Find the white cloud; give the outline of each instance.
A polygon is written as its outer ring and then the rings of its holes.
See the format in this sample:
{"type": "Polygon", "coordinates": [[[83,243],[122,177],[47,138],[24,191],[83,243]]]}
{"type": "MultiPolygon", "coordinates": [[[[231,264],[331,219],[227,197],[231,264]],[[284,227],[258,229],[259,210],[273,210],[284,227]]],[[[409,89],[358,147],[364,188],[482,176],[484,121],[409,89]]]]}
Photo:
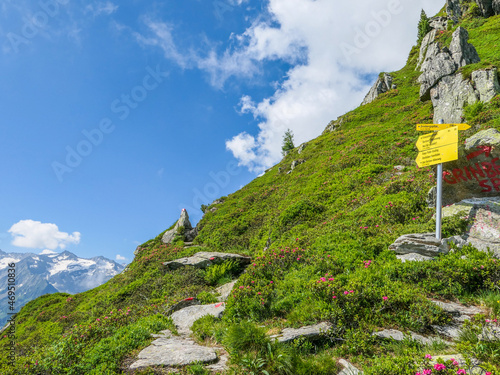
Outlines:
{"type": "Polygon", "coordinates": [[[41,223],[40,221],[26,220],[21,220],[10,228],[8,232],[12,235],[13,238],[12,243],[14,246],[27,248],[40,249],[45,248],[50,250],[54,250],[58,248],[65,249],[68,244],[79,244],[81,235],[78,231],[71,234],[60,232],[57,225],[49,223],[41,223]]]}
{"type": "Polygon", "coordinates": [[[108,16],[116,12],[119,8],[119,6],[109,1],[105,2],[98,2],[94,4],[90,4],[85,8],[85,12],[87,13],[91,13],[95,17],[102,15],[108,16]]]}
{"type": "Polygon", "coordinates": [[[116,255],[116,260],[119,261],[125,261],[128,259],[124,257],[119,254],[116,255]]]}
{"type": "Polygon", "coordinates": [[[262,14],[240,35],[232,35],[228,41],[223,41],[228,47],[222,51],[218,50],[220,44],[207,42],[194,53],[192,48],[182,51],[177,47],[172,36],[172,27],[160,22],[147,23],[152,36],[137,38],[162,48],[166,57],[184,68],[196,68],[207,72],[214,87],[221,88],[230,77],[248,79],[259,75],[270,61],[281,61],[292,64],[286,75],[277,85],[274,94],[266,98],[254,98],[244,95],[240,102],[240,113],[251,114],[260,121],[257,129],[249,129],[226,142],[227,149],[231,151],[239,163],[258,173],[280,160],[282,136],[287,128],[292,129],[297,145],[319,135],[329,121],[358,106],[373,82],[367,82],[367,77],[372,77],[382,71],[393,71],[403,67],[411,47],[416,42],[418,21],[422,7],[430,14],[438,13],[443,3],[432,0],[361,0],[355,1],[309,0],[268,0],[267,10],[262,14]]]}
{"type": "Polygon", "coordinates": [[[41,251],[39,255],[53,255],[58,253],[51,250],[46,249],[42,251],[42,253],[41,251]]]}

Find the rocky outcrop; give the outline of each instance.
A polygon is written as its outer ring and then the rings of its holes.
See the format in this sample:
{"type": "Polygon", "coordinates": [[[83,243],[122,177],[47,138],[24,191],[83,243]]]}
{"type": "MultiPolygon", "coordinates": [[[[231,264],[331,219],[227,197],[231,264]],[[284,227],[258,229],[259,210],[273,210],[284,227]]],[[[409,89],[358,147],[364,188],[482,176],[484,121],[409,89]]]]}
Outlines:
{"type": "Polygon", "coordinates": [[[500,196],[500,132],[492,128],[477,133],[465,141],[465,146],[459,145],[459,159],[445,164],[443,174],[443,205],[445,206],[460,202],[465,199],[476,198],[493,197],[500,196]]]}
{"type": "Polygon", "coordinates": [[[496,95],[500,93],[500,85],[498,80],[497,69],[493,68],[494,69],[482,70],[477,70],[472,73],[472,81],[476,90],[477,95],[479,96],[479,100],[486,103],[492,100],[496,95]]]}
{"type": "Polygon", "coordinates": [[[436,16],[438,17],[433,17],[429,19],[429,24],[433,30],[447,30],[448,22],[448,18],[446,17],[442,17],[436,16]]]}
{"type": "Polygon", "coordinates": [[[446,241],[447,240],[437,240],[434,233],[426,233],[422,234],[407,234],[400,237],[391,245],[388,248],[399,255],[412,254],[416,254],[427,257],[433,257],[442,254],[448,253],[450,249],[446,241]]]}
{"type": "Polygon", "coordinates": [[[410,332],[406,335],[402,332],[397,330],[391,329],[386,329],[381,331],[373,333],[373,335],[378,337],[382,339],[392,339],[398,341],[403,341],[407,335],[412,338],[411,339],[419,342],[424,345],[428,345],[432,344],[433,340],[420,335],[413,332],[410,332]]]}
{"type": "Polygon", "coordinates": [[[479,62],[480,60],[476,50],[468,41],[469,36],[467,31],[463,27],[458,27],[456,31],[453,33],[450,48],[445,47],[441,48],[439,44],[431,41],[433,30],[426,42],[427,46],[424,59],[420,67],[422,74],[418,79],[419,83],[421,84],[420,93],[421,100],[426,100],[430,99],[431,90],[441,79],[454,73],[461,67],[470,64],[479,62]]]}
{"type": "Polygon", "coordinates": [[[393,77],[387,73],[383,73],[381,78],[379,77],[366,96],[361,104],[364,105],[373,102],[378,96],[386,92],[391,90],[393,85],[393,77]]]}
{"type": "Polygon", "coordinates": [[[216,293],[220,295],[217,297],[218,301],[223,302],[227,300],[231,293],[234,287],[238,280],[235,280],[231,282],[223,285],[217,288],[216,289],[216,293]]]}
{"type": "Polygon", "coordinates": [[[489,17],[493,15],[494,15],[493,6],[493,0],[476,0],[476,2],[484,18],[485,17],[489,17]]]}
{"type": "Polygon", "coordinates": [[[455,204],[443,208],[443,217],[450,217],[458,214],[469,219],[470,223],[466,231],[461,237],[463,240],[463,244],[470,244],[480,250],[485,251],[490,250],[494,252],[496,256],[500,257],[500,197],[494,197],[490,198],[475,198],[467,199],[455,204]]]}
{"type": "Polygon", "coordinates": [[[169,269],[176,269],[187,266],[192,266],[197,268],[204,269],[214,264],[221,263],[226,260],[235,260],[239,262],[242,266],[250,264],[251,259],[252,258],[236,254],[215,252],[200,252],[190,257],[181,258],[173,261],[165,262],[162,264],[169,269]]]}
{"type": "Polygon", "coordinates": [[[450,51],[453,59],[457,67],[457,69],[464,66],[480,62],[479,56],[475,48],[472,44],[468,43],[469,35],[466,29],[462,27],[458,27],[455,31],[452,36],[452,41],[450,45],[450,51]]]}
{"type": "Polygon", "coordinates": [[[157,335],[153,335],[158,338],[149,346],[143,350],[138,355],[138,360],[131,365],[129,369],[135,369],[153,366],[162,366],[173,367],[184,366],[196,363],[202,364],[215,362],[217,359],[217,355],[214,349],[198,345],[191,339],[184,337],[177,337],[172,335],[170,331],[166,330],[157,335]]]}
{"type": "Polygon", "coordinates": [[[437,85],[430,90],[430,95],[434,108],[434,122],[437,123],[442,119],[447,123],[463,123],[464,106],[476,103],[478,99],[475,91],[471,83],[467,80],[463,79],[461,74],[442,77],[437,85]]]}
{"type": "Polygon", "coordinates": [[[462,0],[447,0],[446,9],[449,18],[453,20],[456,24],[463,15],[462,9],[461,8],[461,4],[462,0]]]}
{"type": "Polygon", "coordinates": [[[313,341],[323,337],[332,326],[331,323],[323,322],[318,324],[310,326],[305,326],[297,329],[289,328],[284,328],[280,334],[270,336],[270,338],[275,339],[281,343],[291,342],[299,338],[305,338],[311,341],[313,341]]]}
{"type": "Polygon", "coordinates": [[[302,164],[306,162],[306,160],[302,159],[298,159],[300,160],[294,160],[291,165],[291,170],[293,171],[297,166],[302,164]]]}
{"type": "Polygon", "coordinates": [[[300,145],[298,149],[298,154],[301,154],[306,147],[307,145],[308,144],[304,143],[300,145]]]}
{"type": "Polygon", "coordinates": [[[436,30],[434,29],[429,32],[423,39],[421,43],[420,51],[416,69],[417,70],[421,69],[421,66],[427,54],[427,52],[430,46],[434,44],[435,39],[436,35],[436,30]]]}
{"type": "Polygon", "coordinates": [[[189,242],[194,240],[197,234],[197,229],[193,228],[189,220],[189,216],[185,208],[184,210],[183,208],[180,218],[172,229],[165,232],[162,238],[162,242],[166,244],[170,244],[179,236],[184,240],[189,242]]]}
{"type": "Polygon", "coordinates": [[[190,306],[178,311],[174,312],[171,317],[177,329],[180,334],[189,334],[191,328],[195,321],[207,315],[213,316],[217,318],[221,318],[223,313],[225,309],[225,303],[221,303],[206,305],[202,305],[190,306]]]}
{"type": "Polygon", "coordinates": [[[344,359],[340,359],[339,362],[339,364],[343,367],[342,371],[337,375],[361,375],[364,373],[363,372],[359,370],[351,364],[351,363],[344,359]]]}
{"type": "Polygon", "coordinates": [[[327,133],[332,132],[339,129],[340,127],[346,123],[347,123],[346,117],[344,116],[340,116],[335,120],[330,122],[325,129],[322,134],[326,134],[327,133]]]}

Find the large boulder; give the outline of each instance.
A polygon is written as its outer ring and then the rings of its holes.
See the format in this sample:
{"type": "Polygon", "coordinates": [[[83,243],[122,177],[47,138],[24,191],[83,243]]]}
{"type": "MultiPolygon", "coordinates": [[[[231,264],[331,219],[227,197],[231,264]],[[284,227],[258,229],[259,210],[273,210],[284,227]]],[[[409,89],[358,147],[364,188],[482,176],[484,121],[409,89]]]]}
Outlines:
{"type": "Polygon", "coordinates": [[[477,133],[465,141],[465,145],[459,145],[459,159],[445,164],[443,174],[443,206],[451,205],[465,199],[487,197],[496,197],[500,196],[500,132],[492,128],[477,133]]]}
{"type": "Polygon", "coordinates": [[[456,215],[469,219],[470,223],[466,231],[462,236],[463,240],[480,250],[485,251],[492,250],[496,256],[500,257],[500,196],[489,198],[476,198],[466,199],[458,203],[443,208],[443,217],[450,217],[456,215]]]}
{"type": "Polygon", "coordinates": [[[426,40],[427,46],[424,59],[420,67],[422,74],[418,79],[421,85],[420,90],[420,96],[421,100],[427,100],[431,98],[431,90],[441,79],[454,73],[462,66],[479,62],[480,60],[475,47],[468,43],[469,35],[467,31],[462,27],[458,27],[452,35],[452,41],[449,48],[445,47],[441,48],[439,43],[435,42],[428,44],[431,40],[426,40]]]}
{"type": "Polygon", "coordinates": [[[193,228],[189,220],[189,216],[186,209],[182,209],[182,211],[179,219],[175,225],[174,228],[165,232],[162,238],[162,242],[166,244],[172,243],[177,236],[177,235],[181,235],[185,237],[183,239],[188,241],[192,241],[197,234],[196,228],[193,228]],[[179,228],[183,228],[183,233],[179,233],[179,228]]]}
{"type": "Polygon", "coordinates": [[[493,1],[491,0],[476,0],[476,2],[481,12],[484,17],[489,17],[493,15],[494,15],[493,8],[493,1]]]}
{"type": "Polygon", "coordinates": [[[464,66],[475,63],[480,62],[479,56],[474,46],[469,43],[468,44],[469,34],[466,29],[462,27],[458,27],[455,31],[452,36],[452,41],[450,45],[450,50],[453,59],[457,65],[457,69],[464,66]]]}
{"type": "Polygon", "coordinates": [[[362,103],[364,105],[372,102],[380,95],[392,89],[393,81],[393,77],[387,73],[383,73],[382,77],[379,77],[366,96],[362,103]]]}
{"type": "Polygon", "coordinates": [[[423,62],[427,54],[428,48],[434,43],[436,35],[436,31],[437,30],[433,29],[424,37],[421,43],[421,45],[416,70],[420,70],[423,62]]]}
{"type": "Polygon", "coordinates": [[[475,87],[477,93],[479,97],[482,102],[486,103],[492,100],[496,95],[500,93],[500,86],[497,73],[497,68],[493,68],[491,69],[474,71],[472,74],[472,80],[475,87]]]}
{"type": "Polygon", "coordinates": [[[222,263],[227,260],[234,260],[238,262],[241,266],[245,266],[249,264],[252,258],[237,254],[214,252],[199,252],[190,257],[181,258],[171,261],[162,263],[168,269],[173,270],[187,266],[191,266],[196,268],[205,269],[214,264],[222,263]]]}
{"type": "Polygon", "coordinates": [[[447,0],[446,9],[449,18],[453,20],[456,24],[463,15],[462,9],[461,8],[461,4],[462,0],[447,0]]]}
{"type": "Polygon", "coordinates": [[[395,251],[394,252],[399,255],[412,254],[418,254],[425,257],[433,257],[440,254],[445,254],[449,252],[449,247],[446,240],[439,240],[436,238],[434,233],[424,233],[422,234],[407,234],[400,237],[392,244],[389,246],[389,250],[395,251]]]}
{"type": "Polygon", "coordinates": [[[463,123],[464,106],[476,103],[478,101],[478,97],[471,83],[467,80],[463,79],[461,74],[444,76],[437,85],[430,90],[430,95],[434,108],[434,122],[437,123],[442,119],[447,123],[463,123]]]}

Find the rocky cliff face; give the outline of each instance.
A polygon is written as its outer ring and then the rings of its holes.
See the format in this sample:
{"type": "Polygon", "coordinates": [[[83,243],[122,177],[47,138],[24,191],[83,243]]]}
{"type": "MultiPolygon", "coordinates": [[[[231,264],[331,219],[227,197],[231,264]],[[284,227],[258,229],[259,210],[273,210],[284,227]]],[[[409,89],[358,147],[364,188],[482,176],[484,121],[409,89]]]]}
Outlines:
{"type": "MultiPolygon", "coordinates": [[[[420,97],[421,101],[432,100],[434,111],[434,123],[443,120],[448,123],[458,123],[463,122],[464,107],[480,101],[487,103],[500,92],[496,68],[485,70],[474,71],[470,79],[465,79],[460,71],[462,67],[480,62],[480,58],[474,46],[468,42],[469,34],[463,27],[458,27],[452,35],[452,41],[449,48],[442,46],[436,39],[437,32],[443,27],[444,22],[440,18],[439,22],[431,22],[433,29],[425,36],[422,42],[417,67],[422,73],[418,80],[420,84],[420,97]]],[[[458,1],[448,1],[447,5],[448,19],[457,22],[462,17],[466,3],[458,1]]],[[[478,0],[478,6],[484,14],[494,14],[492,1],[479,4],[478,0]]]]}

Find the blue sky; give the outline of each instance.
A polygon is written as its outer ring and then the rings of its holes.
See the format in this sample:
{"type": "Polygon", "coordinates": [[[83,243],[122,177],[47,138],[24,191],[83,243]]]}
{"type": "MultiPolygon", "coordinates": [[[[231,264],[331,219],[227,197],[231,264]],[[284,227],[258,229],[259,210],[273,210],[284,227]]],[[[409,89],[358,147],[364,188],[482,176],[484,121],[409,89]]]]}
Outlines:
{"type": "Polygon", "coordinates": [[[101,255],[124,262],[131,261],[135,247],[160,233],[177,219],[182,208],[187,208],[194,225],[201,217],[200,205],[235,191],[280,160],[281,138],[287,128],[294,130],[296,145],[318,136],[329,121],[359,105],[378,72],[396,70],[403,66],[416,37],[416,25],[422,8],[434,15],[445,3],[428,0],[362,0],[354,2],[331,0],[217,0],[149,1],[5,0],[0,6],[0,177],[0,250],[18,252],[67,249],[84,258],[101,255]]]}

